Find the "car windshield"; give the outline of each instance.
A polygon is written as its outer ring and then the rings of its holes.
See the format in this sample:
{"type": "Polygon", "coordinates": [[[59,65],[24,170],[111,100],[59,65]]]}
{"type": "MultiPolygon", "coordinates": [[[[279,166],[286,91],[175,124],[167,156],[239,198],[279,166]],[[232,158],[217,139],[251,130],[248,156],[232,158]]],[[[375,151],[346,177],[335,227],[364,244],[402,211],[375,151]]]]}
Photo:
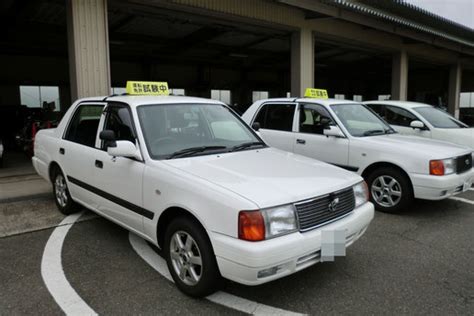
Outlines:
{"type": "Polygon", "coordinates": [[[137,108],[138,114],[148,151],[153,159],[168,159],[213,153],[233,151],[265,146],[249,127],[239,119],[225,106],[218,104],[159,104],[155,105],[142,105],[137,108]]]}
{"type": "Polygon", "coordinates": [[[468,126],[463,123],[457,120],[453,117],[447,113],[441,110],[431,107],[418,107],[413,109],[418,113],[436,128],[465,128],[468,126]]]}
{"type": "Polygon", "coordinates": [[[382,120],[364,105],[355,103],[351,103],[349,104],[335,104],[331,105],[331,108],[347,130],[352,136],[359,137],[363,137],[387,134],[396,133],[387,123],[382,120]]]}

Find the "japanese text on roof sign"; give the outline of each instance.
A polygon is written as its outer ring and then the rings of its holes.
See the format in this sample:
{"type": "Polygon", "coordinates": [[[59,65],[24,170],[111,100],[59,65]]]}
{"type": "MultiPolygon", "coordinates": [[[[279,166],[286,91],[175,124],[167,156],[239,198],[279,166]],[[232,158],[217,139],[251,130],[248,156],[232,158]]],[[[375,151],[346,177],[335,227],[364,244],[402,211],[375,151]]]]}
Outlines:
{"type": "Polygon", "coordinates": [[[169,91],[167,82],[151,82],[131,81],[127,81],[126,92],[131,95],[169,95],[169,91]]]}
{"type": "Polygon", "coordinates": [[[327,90],[323,89],[306,88],[305,95],[303,96],[309,98],[328,99],[328,95],[327,90]]]}

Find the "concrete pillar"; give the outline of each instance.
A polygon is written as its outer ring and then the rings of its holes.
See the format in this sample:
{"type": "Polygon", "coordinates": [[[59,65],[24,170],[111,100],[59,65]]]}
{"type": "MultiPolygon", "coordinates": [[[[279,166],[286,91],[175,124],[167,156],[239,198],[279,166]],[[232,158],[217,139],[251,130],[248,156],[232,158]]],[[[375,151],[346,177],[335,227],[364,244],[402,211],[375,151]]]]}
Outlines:
{"type": "Polygon", "coordinates": [[[407,100],[408,78],[408,55],[406,51],[402,50],[402,51],[395,53],[392,58],[392,73],[391,96],[391,100],[398,100],[405,101],[407,100]]]}
{"type": "Polygon", "coordinates": [[[68,12],[68,38],[71,97],[73,101],[79,98],[93,96],[110,95],[110,71],[109,48],[108,29],[107,6],[107,0],[67,0],[68,12]]]}
{"type": "Polygon", "coordinates": [[[303,96],[306,88],[314,87],[314,36],[311,30],[303,28],[299,31],[293,33],[291,39],[291,96],[303,96]]]}
{"type": "Polygon", "coordinates": [[[460,96],[462,76],[462,68],[459,62],[451,66],[449,76],[448,100],[448,112],[455,116],[457,118],[459,118],[460,96]]]}

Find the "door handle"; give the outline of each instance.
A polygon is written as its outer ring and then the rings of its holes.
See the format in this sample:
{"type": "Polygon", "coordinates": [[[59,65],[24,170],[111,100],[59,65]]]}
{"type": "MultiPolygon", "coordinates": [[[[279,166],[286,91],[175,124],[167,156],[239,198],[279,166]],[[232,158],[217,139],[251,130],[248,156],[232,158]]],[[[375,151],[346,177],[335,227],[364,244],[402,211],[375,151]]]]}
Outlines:
{"type": "Polygon", "coordinates": [[[296,140],[297,144],[304,144],[307,142],[303,139],[298,139],[296,140]]]}
{"type": "Polygon", "coordinates": [[[60,148],[59,151],[60,154],[63,155],[65,154],[65,149],[64,148],[60,148]]]}
{"type": "Polygon", "coordinates": [[[95,167],[102,169],[103,167],[103,162],[98,160],[95,160],[95,167]]]}

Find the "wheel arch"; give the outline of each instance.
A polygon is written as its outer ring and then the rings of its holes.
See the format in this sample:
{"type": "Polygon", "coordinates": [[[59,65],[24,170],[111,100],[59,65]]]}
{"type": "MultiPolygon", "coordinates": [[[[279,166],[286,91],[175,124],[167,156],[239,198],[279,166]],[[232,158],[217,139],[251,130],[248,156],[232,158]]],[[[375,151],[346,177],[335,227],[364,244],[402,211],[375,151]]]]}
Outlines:
{"type": "Polygon", "coordinates": [[[60,166],[56,161],[52,161],[49,165],[48,172],[49,179],[52,183],[53,181],[53,172],[56,170],[60,170],[62,173],[62,170],[60,166]]]}
{"type": "Polygon", "coordinates": [[[166,231],[166,227],[176,218],[181,217],[186,217],[190,219],[200,226],[206,234],[212,247],[212,243],[210,241],[210,237],[207,233],[207,231],[205,227],[199,219],[191,212],[182,207],[176,206],[169,207],[161,213],[158,219],[156,231],[157,236],[157,243],[160,248],[163,249],[164,240],[166,231]]]}
{"type": "Polygon", "coordinates": [[[361,176],[365,179],[367,179],[370,174],[374,171],[380,168],[392,168],[397,170],[403,174],[408,180],[411,186],[411,187],[413,191],[413,184],[411,179],[409,175],[403,168],[398,165],[394,163],[388,162],[376,162],[366,167],[361,174],[361,176]]]}

